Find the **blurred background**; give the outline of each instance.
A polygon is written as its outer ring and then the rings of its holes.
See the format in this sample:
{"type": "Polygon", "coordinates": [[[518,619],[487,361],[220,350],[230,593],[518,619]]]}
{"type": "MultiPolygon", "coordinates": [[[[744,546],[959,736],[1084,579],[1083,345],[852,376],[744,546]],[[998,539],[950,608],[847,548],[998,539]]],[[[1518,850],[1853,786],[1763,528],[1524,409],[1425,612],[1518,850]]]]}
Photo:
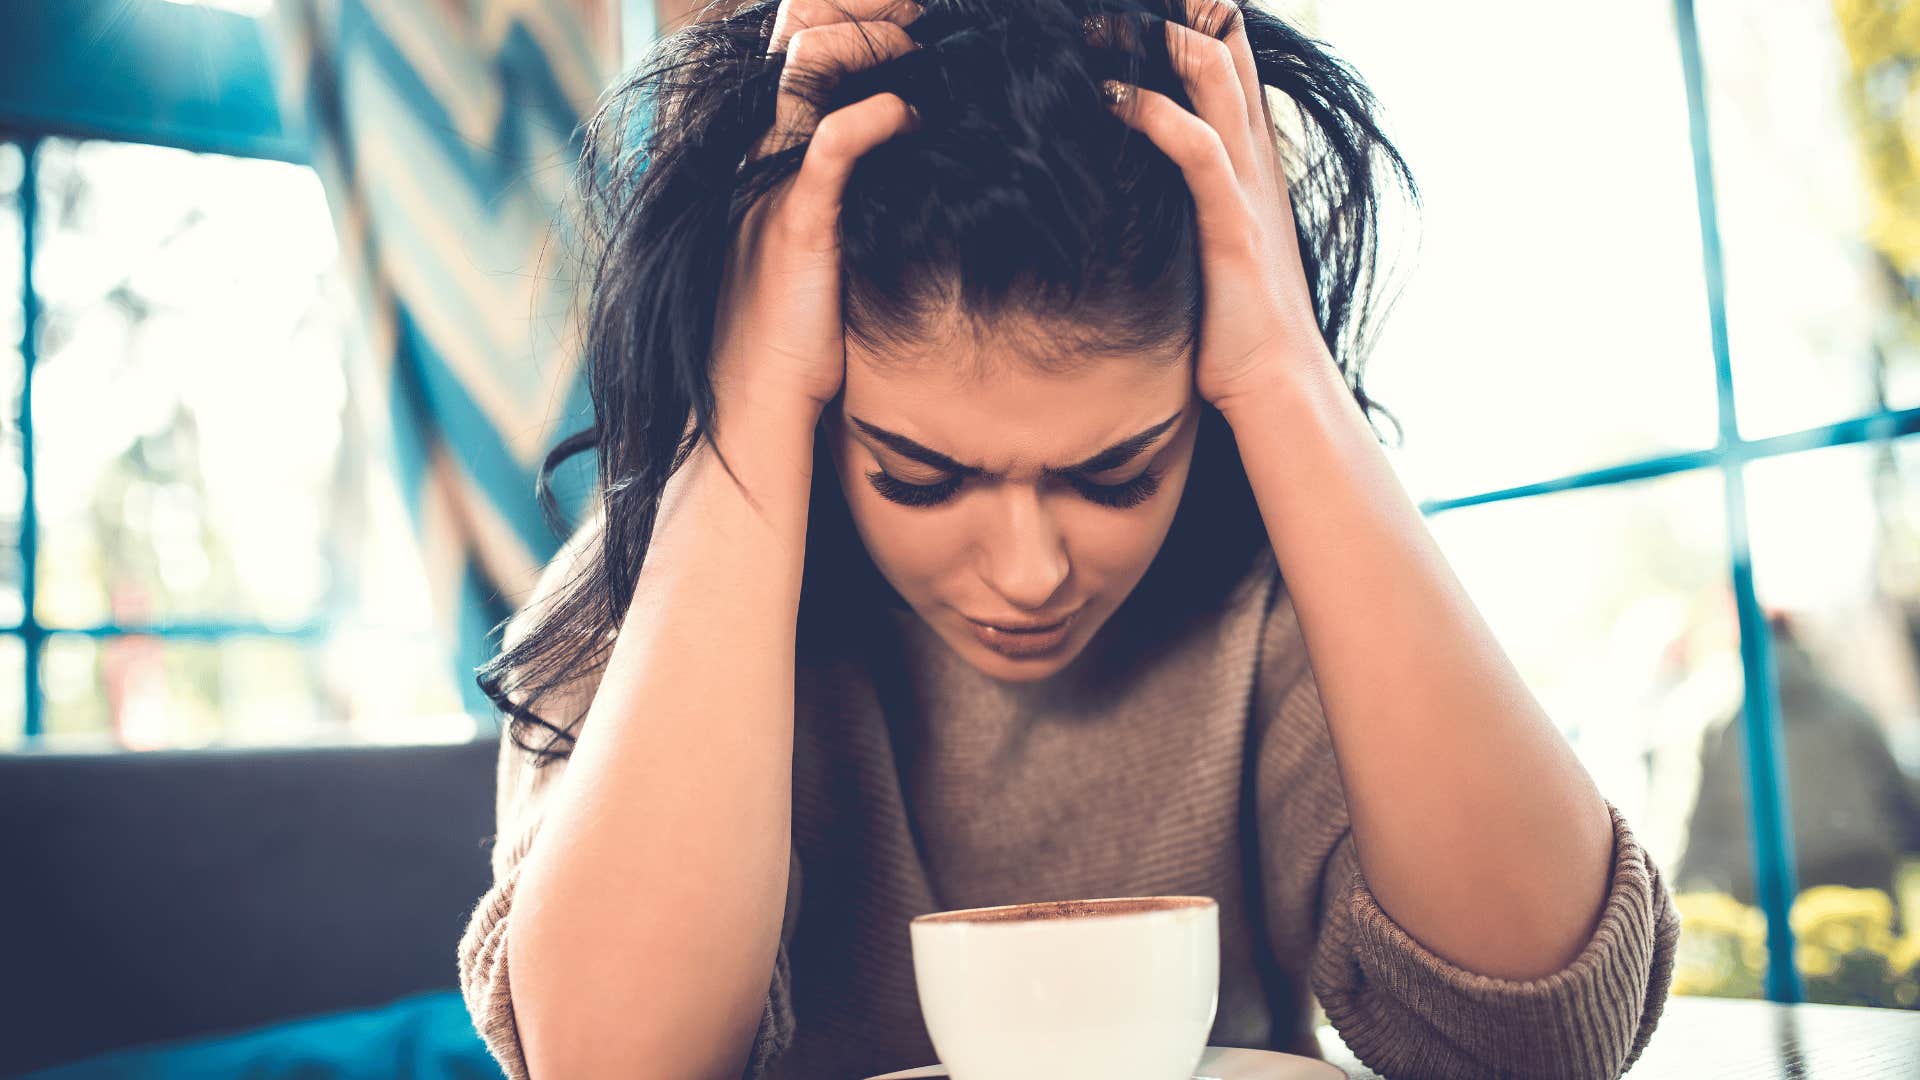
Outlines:
{"type": "MultiPolygon", "coordinates": [[[[146,1023],[79,1014],[103,992],[49,952],[48,983],[3,1002],[9,1022],[42,1037],[13,1066],[451,985],[459,916],[484,887],[496,719],[470,676],[558,543],[531,500],[539,457],[587,419],[572,325],[571,223],[563,198],[582,119],[619,70],[699,6],[679,0],[529,0],[432,4],[389,0],[0,0],[0,798],[10,858],[45,869],[0,915],[118,920],[149,878],[125,869],[188,826],[231,848],[232,910],[253,911],[260,853],[300,837],[359,867],[364,829],[414,835],[447,869],[416,882],[433,923],[413,977],[344,975],[307,995],[247,990],[146,1023]],[[263,812],[230,785],[274,770],[303,795],[263,812]]],[[[1389,220],[1399,296],[1368,371],[1368,389],[1405,424],[1391,458],[1462,579],[1539,698],[1669,877],[1684,919],[1675,993],[1920,1009],[1920,123],[1920,0],[1626,0],[1601,7],[1500,0],[1269,0],[1352,62],[1372,87],[1426,197],[1423,213],[1389,220]]],[[[95,966],[135,1012],[173,956],[130,937],[95,966]]],[[[309,905],[324,858],[313,849],[276,872],[309,905]]],[[[558,493],[576,508],[591,478],[580,460],[558,493]]],[[[388,876],[326,901],[380,903],[388,876]]],[[[199,948],[254,947],[208,934],[199,948]]]]}

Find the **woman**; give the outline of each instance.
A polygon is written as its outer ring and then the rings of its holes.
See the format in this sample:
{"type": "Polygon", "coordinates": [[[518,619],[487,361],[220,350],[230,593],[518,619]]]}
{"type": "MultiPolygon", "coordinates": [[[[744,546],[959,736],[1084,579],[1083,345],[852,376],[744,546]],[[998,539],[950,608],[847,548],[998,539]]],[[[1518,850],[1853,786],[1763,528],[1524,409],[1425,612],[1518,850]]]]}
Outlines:
{"type": "Polygon", "coordinates": [[[906,923],[924,911],[1037,899],[1169,893],[1213,895],[1221,904],[1221,993],[1211,1042],[1313,1053],[1311,993],[1361,1060],[1391,1076],[1617,1076],[1647,1042],[1666,997],[1678,921],[1658,871],[1537,705],[1450,572],[1375,441],[1359,379],[1380,192],[1409,181],[1354,73],[1279,20],[1223,0],[1086,4],[1051,0],[761,0],[670,35],[594,121],[583,177],[606,226],[587,322],[594,424],[547,460],[596,449],[603,492],[480,676],[509,719],[502,746],[494,878],[459,947],[461,981],[477,1025],[511,1076],[858,1077],[935,1061],[916,1003],[906,923]]]}

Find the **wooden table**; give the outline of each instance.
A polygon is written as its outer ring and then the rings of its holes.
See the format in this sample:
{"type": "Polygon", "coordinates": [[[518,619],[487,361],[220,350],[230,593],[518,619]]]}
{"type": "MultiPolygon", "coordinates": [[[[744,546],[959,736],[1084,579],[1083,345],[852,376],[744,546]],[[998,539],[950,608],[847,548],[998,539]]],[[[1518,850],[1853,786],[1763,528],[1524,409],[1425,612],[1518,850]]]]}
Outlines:
{"type": "MultiPolygon", "coordinates": [[[[1625,1076],[1630,1080],[1716,1080],[1740,1078],[1811,1080],[1913,1080],[1920,1077],[1920,1011],[1811,1004],[1783,1005],[1767,1001],[1671,996],[1649,1045],[1625,1076]]],[[[1359,1063],[1329,1025],[1317,1031],[1324,1055],[1355,1080],[1381,1080],[1380,1076],[1359,1063]]]]}

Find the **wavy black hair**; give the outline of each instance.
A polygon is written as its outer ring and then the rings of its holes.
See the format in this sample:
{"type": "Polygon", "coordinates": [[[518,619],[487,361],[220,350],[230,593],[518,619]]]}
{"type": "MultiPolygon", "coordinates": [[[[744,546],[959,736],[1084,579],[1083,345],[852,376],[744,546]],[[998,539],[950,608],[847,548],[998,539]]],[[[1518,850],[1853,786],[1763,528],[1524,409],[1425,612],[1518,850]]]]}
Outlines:
{"type": "MultiPolygon", "coordinates": [[[[1273,15],[1234,0],[1154,0],[929,0],[907,30],[921,48],[852,73],[797,86],[824,113],[891,90],[917,109],[923,122],[863,155],[848,181],[839,222],[846,335],[878,354],[911,343],[937,319],[956,312],[979,327],[1019,314],[1055,333],[1052,352],[1192,349],[1200,331],[1202,285],[1192,194],[1176,164],[1111,113],[1099,93],[1102,78],[1119,78],[1193,106],[1168,58],[1163,19],[1224,38],[1239,7],[1261,80],[1298,108],[1297,125],[1273,102],[1303,264],[1321,334],[1364,415],[1385,411],[1362,388],[1361,371],[1380,311],[1376,256],[1382,196],[1395,191],[1419,205],[1410,170],[1380,129],[1371,91],[1329,48],[1273,15]],[[1081,19],[1104,13],[1119,33],[1090,45],[1081,19]]],[[[777,0],[750,0],[731,7],[711,5],[684,27],[656,39],[639,66],[605,95],[588,122],[573,191],[588,227],[583,343],[592,425],[559,441],[539,468],[536,495],[551,527],[564,537],[574,532],[551,492],[554,470],[578,453],[596,452],[599,530],[579,551],[573,573],[531,617],[531,626],[476,671],[479,686],[506,715],[511,739],[540,763],[570,753],[575,717],[542,717],[540,698],[604,664],[636,585],[664,486],[715,420],[709,361],[723,261],[747,210],[800,167],[806,143],[747,162],[773,120],[785,54],[767,54],[777,0]]],[[[1215,608],[1256,557],[1273,557],[1231,434],[1217,410],[1205,409],[1190,477],[1166,541],[1122,610],[1150,609],[1168,631],[1215,608]]],[[[860,613],[902,603],[877,573],[852,526],[838,483],[815,480],[796,646],[803,654],[830,641],[859,641],[860,613]]],[[[814,477],[836,475],[817,437],[814,477]]]]}

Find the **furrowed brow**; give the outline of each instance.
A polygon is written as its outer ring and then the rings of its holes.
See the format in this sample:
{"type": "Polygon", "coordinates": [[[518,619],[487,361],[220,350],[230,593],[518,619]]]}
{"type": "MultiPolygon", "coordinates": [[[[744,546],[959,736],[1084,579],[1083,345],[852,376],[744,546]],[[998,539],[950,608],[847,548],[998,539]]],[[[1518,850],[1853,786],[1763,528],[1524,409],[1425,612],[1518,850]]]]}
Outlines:
{"type": "MultiPolygon", "coordinates": [[[[1043,475],[1057,477],[1082,477],[1109,471],[1127,464],[1146,451],[1174,426],[1185,412],[1184,408],[1159,423],[1116,443],[1077,463],[1063,467],[1042,469],[1043,475]]],[[[928,466],[961,476],[992,477],[996,475],[978,466],[964,464],[907,437],[849,415],[849,419],[870,436],[897,454],[928,466]]]]}

